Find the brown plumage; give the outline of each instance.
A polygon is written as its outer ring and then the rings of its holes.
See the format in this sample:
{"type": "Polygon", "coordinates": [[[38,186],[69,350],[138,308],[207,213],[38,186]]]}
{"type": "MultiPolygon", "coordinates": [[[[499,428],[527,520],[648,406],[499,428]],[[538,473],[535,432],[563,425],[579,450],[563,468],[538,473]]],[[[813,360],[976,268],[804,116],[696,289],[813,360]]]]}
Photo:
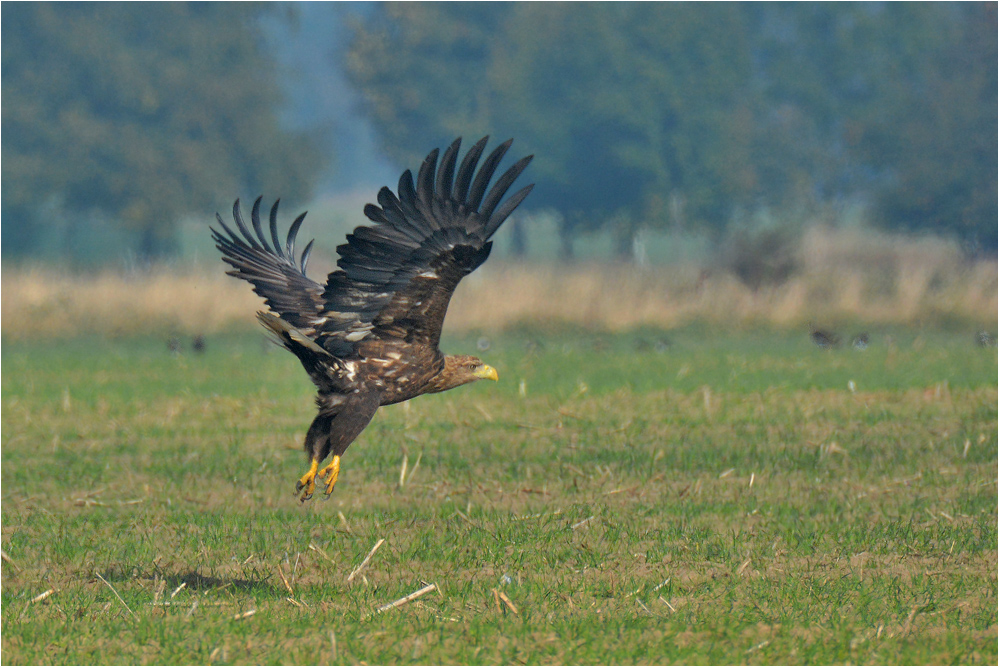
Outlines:
{"type": "Polygon", "coordinates": [[[216,215],[223,232],[211,230],[224,261],[235,268],[227,273],[249,281],[271,310],[257,315],[279,344],[296,354],[318,389],[318,414],[307,432],[304,445],[311,466],[296,486],[303,501],[311,497],[317,476],[325,479],[327,495],[332,492],[339,473],[340,457],[371,420],[378,407],[449,389],[480,379],[497,379],[497,371],[473,356],[443,356],[438,346],[448,303],[460,280],[480,266],[490,255],[492,235],[529,193],[531,184],[500,202],[533,156],[520,159],[487,188],[512,140],[499,145],[476,170],[489,138],[483,137],[457,165],[460,138],[445,150],[439,167],[436,148],[424,160],[415,182],[409,169],[401,176],[396,194],[386,187],[378,192],[378,206],[369,203],[363,212],[375,225],[357,227],[337,249],[339,269],[329,274],[325,287],[305,276],[311,241],[297,260],[294,241],[306,214],[294,219],[283,247],[277,232],[277,201],[270,211],[270,236],[265,235],[260,220],[261,197],[254,204],[251,216],[252,231],[244,224],[238,199],[232,212],[239,233],[235,233],[216,215]],[[319,471],[319,464],[332,454],[331,464],[319,471]]]}

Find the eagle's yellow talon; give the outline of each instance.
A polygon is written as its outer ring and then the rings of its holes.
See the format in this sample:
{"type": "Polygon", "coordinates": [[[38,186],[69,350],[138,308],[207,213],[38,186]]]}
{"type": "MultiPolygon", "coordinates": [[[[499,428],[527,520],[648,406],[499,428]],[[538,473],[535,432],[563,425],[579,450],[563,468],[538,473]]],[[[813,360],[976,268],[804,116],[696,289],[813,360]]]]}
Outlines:
{"type": "Polygon", "coordinates": [[[340,457],[335,455],[329,465],[319,472],[319,477],[326,479],[326,494],[327,496],[331,495],[339,475],[340,465],[340,457]]]}
{"type": "Polygon", "coordinates": [[[300,500],[301,502],[305,502],[311,498],[315,489],[315,480],[318,468],[318,461],[314,458],[311,463],[309,471],[300,478],[296,485],[296,494],[304,489],[300,500]]]}

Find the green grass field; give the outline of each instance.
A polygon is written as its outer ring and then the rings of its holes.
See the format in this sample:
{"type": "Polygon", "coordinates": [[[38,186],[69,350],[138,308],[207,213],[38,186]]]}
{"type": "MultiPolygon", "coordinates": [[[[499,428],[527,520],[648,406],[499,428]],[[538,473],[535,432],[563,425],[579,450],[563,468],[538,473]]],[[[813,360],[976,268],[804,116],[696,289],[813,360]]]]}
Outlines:
{"type": "MultiPolygon", "coordinates": [[[[293,491],[305,465],[300,442],[314,414],[311,385],[295,359],[248,333],[210,338],[204,355],[168,353],[165,338],[8,343],[2,347],[2,659],[5,664],[402,663],[993,664],[997,663],[997,351],[974,347],[971,332],[874,330],[869,351],[819,350],[801,333],[749,330],[724,334],[692,326],[678,331],[604,334],[571,329],[521,328],[494,335],[483,357],[500,370],[500,384],[484,383],[384,409],[347,453],[335,495],[300,505],[293,491]],[[378,609],[429,584],[436,589],[384,612],[378,609]],[[381,539],[365,568],[347,580],[381,539]]],[[[446,340],[446,351],[476,353],[477,335],[446,340]]]]}

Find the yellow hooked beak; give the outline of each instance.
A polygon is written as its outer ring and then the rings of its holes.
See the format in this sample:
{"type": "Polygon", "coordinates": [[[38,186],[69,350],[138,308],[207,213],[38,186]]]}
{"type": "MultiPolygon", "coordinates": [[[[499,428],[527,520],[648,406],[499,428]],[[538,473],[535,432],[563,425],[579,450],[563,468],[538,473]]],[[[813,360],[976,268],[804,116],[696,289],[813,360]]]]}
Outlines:
{"type": "Polygon", "coordinates": [[[491,366],[485,364],[478,367],[473,372],[476,377],[480,379],[487,379],[495,381],[500,380],[497,371],[491,366]]]}

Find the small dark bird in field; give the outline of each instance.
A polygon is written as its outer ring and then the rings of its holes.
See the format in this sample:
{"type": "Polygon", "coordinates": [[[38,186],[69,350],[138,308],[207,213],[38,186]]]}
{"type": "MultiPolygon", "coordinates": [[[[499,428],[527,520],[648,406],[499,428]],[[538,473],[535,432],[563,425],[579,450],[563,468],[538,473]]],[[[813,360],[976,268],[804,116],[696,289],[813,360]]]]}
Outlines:
{"type": "Polygon", "coordinates": [[[821,330],[810,325],[811,334],[810,335],[812,342],[821,348],[826,349],[834,348],[839,345],[840,337],[836,334],[832,332],[821,330]]]}
{"type": "Polygon", "coordinates": [[[196,354],[200,354],[204,353],[206,348],[206,343],[204,335],[197,335],[193,340],[192,345],[192,349],[196,354]]]}
{"type": "Polygon", "coordinates": [[[863,351],[867,349],[870,341],[868,332],[863,332],[858,334],[853,338],[852,345],[854,349],[859,351],[863,351]]]}
{"type": "Polygon", "coordinates": [[[977,346],[985,348],[990,347],[997,347],[997,334],[991,334],[985,330],[980,330],[976,336],[976,342],[977,346]]]}
{"type": "Polygon", "coordinates": [[[488,138],[482,138],[458,161],[461,139],[456,139],[441,155],[435,148],[422,163],[415,180],[408,169],[400,178],[396,194],[384,186],[377,195],[378,205],[368,204],[363,211],[373,224],[356,228],[338,248],[338,267],[322,286],[305,276],[312,242],[297,256],[294,242],[306,214],[294,219],[283,244],[278,234],[277,201],[271,209],[268,233],[261,226],[259,197],[251,208],[251,229],[244,223],[238,199],[232,209],[237,231],[233,231],[216,215],[221,231],[213,230],[213,237],[226,262],[234,268],[229,274],[249,281],[271,309],[257,316],[278,343],[296,355],[318,388],[318,414],[306,434],[304,446],[310,466],[295,486],[303,502],[313,495],[317,478],[324,479],[327,496],[334,490],[344,452],[370,422],[379,407],[446,390],[482,379],[498,380],[497,371],[473,355],[443,355],[438,347],[446,311],[459,281],[488,260],[494,233],[531,191],[531,184],[505,198],[509,189],[531,161],[531,156],[520,159],[490,184],[512,141],[502,143],[480,163],[488,138]],[[322,470],[320,466],[329,455],[333,458],[322,470]]]}

